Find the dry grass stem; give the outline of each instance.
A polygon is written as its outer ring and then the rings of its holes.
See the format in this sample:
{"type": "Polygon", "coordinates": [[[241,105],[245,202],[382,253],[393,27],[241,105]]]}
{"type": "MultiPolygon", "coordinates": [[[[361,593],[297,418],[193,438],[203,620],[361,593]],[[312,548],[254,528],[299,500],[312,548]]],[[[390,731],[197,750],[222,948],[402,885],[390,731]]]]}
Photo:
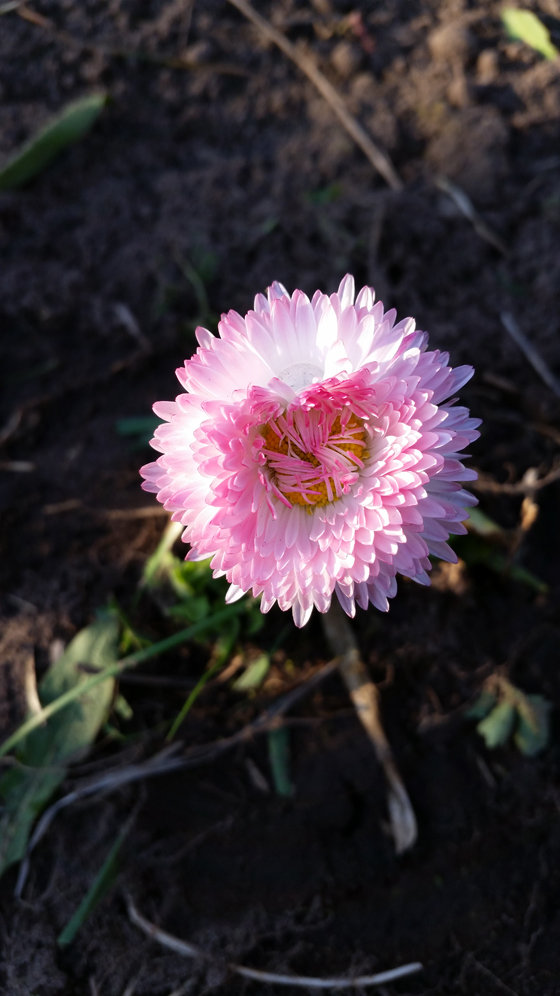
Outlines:
{"type": "Polygon", "coordinates": [[[398,191],[403,189],[403,183],[387,154],[378,147],[355,118],[350,114],[340,94],[317,67],[311,55],[291,43],[284,34],[274,27],[264,18],[245,0],[228,0],[271,41],[279,47],[289,59],[293,61],[314,85],[332,109],[347,132],[362,150],[372,165],[383,177],[391,188],[398,191]]]}
{"type": "Polygon", "coordinates": [[[29,461],[15,460],[10,460],[6,461],[0,461],[0,471],[20,473],[26,473],[33,472],[36,468],[35,464],[29,461]]]}
{"type": "Polygon", "coordinates": [[[466,193],[446,176],[440,175],[435,178],[435,185],[452,199],[456,206],[466,219],[470,221],[478,235],[505,256],[508,254],[507,246],[499,236],[486,224],[477,211],[466,193]]]}
{"type": "Polygon", "coordinates": [[[538,478],[536,468],[529,468],[525,473],[520,481],[499,483],[487,475],[480,473],[478,479],[470,482],[470,486],[475,490],[483,493],[504,494],[515,496],[531,496],[537,491],[551,484],[560,479],[560,463],[555,463],[552,469],[543,478],[538,478]]]}
{"type": "Polygon", "coordinates": [[[325,632],[332,649],[340,658],[339,669],[361,722],[367,732],[386,777],[389,789],[388,806],[395,847],[398,854],[403,853],[414,845],[417,838],[417,824],[414,812],[382,725],[379,707],[379,692],[369,675],[360,655],[355,638],[346,616],[334,597],[329,611],[322,617],[325,632]]]}
{"type": "Polygon", "coordinates": [[[552,371],[546,362],[542,357],[534,345],[526,336],[511,313],[503,311],[500,316],[505,329],[523,352],[525,356],[542,379],[558,398],[560,398],[560,380],[552,371]]]}
{"type": "MultiPolygon", "coordinates": [[[[349,978],[321,978],[279,974],[254,969],[234,963],[228,963],[228,970],[245,978],[271,984],[287,985],[315,989],[355,989],[367,986],[376,986],[402,978],[422,970],[422,965],[417,962],[372,975],[349,978]]],[[[168,949],[187,957],[199,960],[207,960],[214,957],[201,949],[162,930],[141,915],[128,894],[126,898],[129,919],[149,937],[168,949]]]]}

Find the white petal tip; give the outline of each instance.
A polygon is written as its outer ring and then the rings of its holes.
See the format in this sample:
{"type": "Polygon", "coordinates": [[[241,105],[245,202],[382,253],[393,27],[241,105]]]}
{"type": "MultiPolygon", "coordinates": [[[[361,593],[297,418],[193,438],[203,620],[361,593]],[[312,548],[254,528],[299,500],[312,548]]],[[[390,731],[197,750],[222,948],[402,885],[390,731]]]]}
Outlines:
{"type": "Polygon", "coordinates": [[[244,596],[245,592],[242,588],[234,584],[231,584],[226,595],[225,600],[226,604],[232,604],[237,601],[244,596]]]}

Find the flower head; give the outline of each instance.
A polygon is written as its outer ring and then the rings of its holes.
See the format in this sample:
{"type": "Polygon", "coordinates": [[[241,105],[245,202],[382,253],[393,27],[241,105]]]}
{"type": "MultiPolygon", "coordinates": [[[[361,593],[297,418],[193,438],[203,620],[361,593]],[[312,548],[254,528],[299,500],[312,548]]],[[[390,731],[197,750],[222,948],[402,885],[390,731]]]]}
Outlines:
{"type": "Polygon", "coordinates": [[[370,287],[364,287],[354,301],[354,280],[348,275],[331,297],[317,291],[311,300],[298,289],[290,296],[282,285],[275,282],[244,318],[232,310],[221,318],[218,338],[202,327],[196,330],[200,347],[176,374],[185,391],[173,402],[156,402],[153,411],[167,422],[156,430],[152,445],[163,455],[141,469],[145,487],[186,527],[182,538],[192,546],[187,559],[210,558],[215,577],[225,575],[230,583],[229,602],[251,589],[266,613],[276,601],[283,610],[291,608],[297,626],[305,625],[314,606],[325,613],[335,591],[346,613],[354,616],[356,603],[365,609],[370,601],[384,612],[396,590],[396,573],[428,585],[429,553],[450,562],[457,559],[446,542],[450,533],[465,533],[466,507],[477,502],[460,484],[477,476],[460,463],[458,452],[478,436],[476,421],[449,397],[473,375],[472,367],[449,368],[447,354],[426,350],[428,334],[417,331],[411,317],[395,324],[395,310],[385,313],[370,287]]]}

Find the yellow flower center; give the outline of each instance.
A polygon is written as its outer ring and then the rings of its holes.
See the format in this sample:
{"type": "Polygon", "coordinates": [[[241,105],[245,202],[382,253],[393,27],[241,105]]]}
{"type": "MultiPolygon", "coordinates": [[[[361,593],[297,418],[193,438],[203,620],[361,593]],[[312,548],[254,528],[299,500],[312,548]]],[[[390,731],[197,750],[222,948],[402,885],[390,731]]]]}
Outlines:
{"type": "Polygon", "coordinates": [[[364,422],[353,414],[337,416],[328,427],[328,416],[314,411],[304,424],[304,417],[287,421],[285,417],[272,420],[259,429],[264,441],[263,449],[274,484],[290,503],[306,507],[310,512],[312,507],[327,505],[345,493],[369,454],[366,448],[366,431],[364,422]]]}

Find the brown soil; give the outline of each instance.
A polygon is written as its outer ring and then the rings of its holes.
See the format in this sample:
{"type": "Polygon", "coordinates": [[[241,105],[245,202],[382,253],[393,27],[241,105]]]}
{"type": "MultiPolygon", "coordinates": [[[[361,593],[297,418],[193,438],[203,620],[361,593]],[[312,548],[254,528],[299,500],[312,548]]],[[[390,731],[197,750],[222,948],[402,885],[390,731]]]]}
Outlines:
{"type": "MultiPolygon", "coordinates": [[[[40,673],[53,640],[70,638],[112,594],[130,608],[142,565],[161,535],[163,519],[111,519],[101,510],[145,506],[137,471],[147,454],[116,434],[117,418],[148,414],[154,400],[175,396],[174,369],[193,349],[193,327],[230,308],[246,311],[255,293],[277,278],[292,288],[333,290],[347,270],[431,334],[431,343],[478,370],[462,397],[485,422],[472,462],[500,481],[554,464],[560,407],[500,324],[500,309],[510,309],[552,368],[560,374],[560,69],[503,36],[497,3],[480,0],[283,0],[258,7],[295,42],[308,44],[359,120],[390,153],[406,184],[402,194],[389,192],[309,83],[224,0],[197,0],[189,29],[189,0],[36,1],[32,8],[51,23],[34,23],[13,12],[0,17],[0,151],[7,154],[67,100],[103,87],[113,98],[92,132],[22,191],[0,194],[0,307],[2,327],[1,603],[0,721],[6,733],[22,718],[22,676],[33,653],[40,673]],[[507,259],[482,239],[432,180],[439,170],[461,185],[509,249],[507,259]],[[210,301],[206,313],[187,274],[192,266],[202,278],[210,301]],[[7,461],[30,461],[35,469],[27,473],[4,469],[7,461]],[[186,51],[189,71],[163,65],[186,51]]],[[[424,972],[385,989],[386,994],[560,994],[560,755],[555,720],[549,748],[532,760],[507,747],[490,753],[460,711],[495,666],[506,664],[519,687],[560,702],[560,486],[539,493],[540,516],[523,544],[523,563],[550,586],[547,596],[478,566],[454,592],[444,574],[430,591],[404,582],[388,616],[360,613],[356,625],[364,655],[381,682],[385,723],[418,816],[420,840],[409,856],[396,858],[387,834],[383,779],[336,676],[293,713],[312,722],[292,728],[293,800],[258,794],[247,775],[247,757],[269,776],[264,740],[197,771],[162,778],[61,813],[34,856],[24,902],[13,901],[14,870],[2,881],[0,985],[8,996],[75,994],[165,996],[188,980],[187,993],[263,991],[226,976],[226,958],[273,970],[325,975],[375,970],[420,959],[424,972]],[[142,790],[144,802],[126,849],[121,877],[67,951],[57,950],[56,937],[78,905],[142,790]],[[209,970],[149,943],[127,920],[121,888],[124,884],[147,917],[216,953],[209,970]]],[[[284,635],[271,683],[248,705],[232,692],[207,692],[181,731],[189,744],[234,730],[290,684],[289,657],[299,669],[328,658],[317,618],[303,632],[284,635]]],[[[136,746],[99,743],[89,760],[101,768],[152,751],[159,741],[147,731],[176,714],[184,693],[123,684],[135,715],[125,732],[146,731],[136,746]]],[[[193,648],[144,666],[151,674],[197,676],[206,658],[193,648]]],[[[508,528],[517,526],[521,498],[484,496],[483,509],[508,528]]],[[[555,0],[533,6],[560,45],[560,7],[555,0]]],[[[266,650],[288,620],[273,612],[256,640],[266,650]]],[[[143,621],[157,637],[166,631],[155,606],[145,605],[143,621]]]]}

